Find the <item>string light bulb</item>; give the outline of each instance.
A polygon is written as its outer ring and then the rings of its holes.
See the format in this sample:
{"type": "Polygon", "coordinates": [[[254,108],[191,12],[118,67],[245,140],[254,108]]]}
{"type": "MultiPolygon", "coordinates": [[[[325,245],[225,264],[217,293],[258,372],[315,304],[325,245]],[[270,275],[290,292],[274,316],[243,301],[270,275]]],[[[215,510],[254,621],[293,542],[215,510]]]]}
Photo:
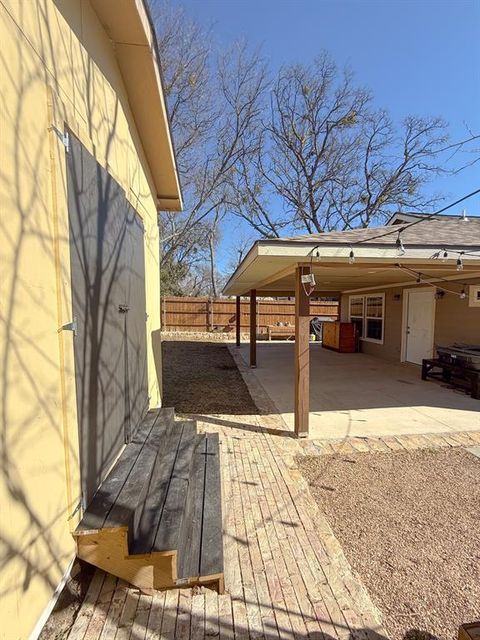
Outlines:
{"type": "Polygon", "coordinates": [[[456,270],[458,271],[462,271],[464,267],[463,266],[463,262],[461,257],[460,255],[457,259],[456,264],[456,270]]]}
{"type": "Polygon", "coordinates": [[[350,263],[348,264],[353,264],[355,261],[355,257],[353,249],[351,248],[348,261],[350,263]]]}
{"type": "Polygon", "coordinates": [[[401,238],[400,232],[399,230],[398,235],[396,241],[396,247],[397,251],[400,256],[405,254],[406,251],[401,238]]]}
{"type": "Polygon", "coordinates": [[[442,262],[446,262],[448,259],[448,254],[447,250],[444,250],[443,252],[442,259],[441,257],[442,262]]]}
{"type": "Polygon", "coordinates": [[[316,261],[320,261],[321,258],[320,253],[318,247],[315,252],[315,259],[316,261]]]}
{"type": "Polygon", "coordinates": [[[464,285],[460,294],[460,299],[466,299],[467,295],[466,292],[465,287],[464,285]]]}

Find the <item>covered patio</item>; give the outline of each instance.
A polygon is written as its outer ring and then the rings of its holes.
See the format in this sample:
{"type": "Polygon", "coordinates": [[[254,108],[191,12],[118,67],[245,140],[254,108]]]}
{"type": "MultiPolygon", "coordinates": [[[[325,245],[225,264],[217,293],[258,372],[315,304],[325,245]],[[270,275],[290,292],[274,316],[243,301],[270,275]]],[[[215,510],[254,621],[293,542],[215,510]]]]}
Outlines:
{"type": "MultiPolygon", "coordinates": [[[[309,437],[313,439],[331,439],[336,440],[349,437],[376,437],[480,430],[480,402],[461,391],[450,389],[436,381],[421,381],[419,373],[419,367],[408,363],[394,363],[363,353],[338,353],[322,348],[320,342],[310,343],[310,354],[309,437]]],[[[254,376],[273,403],[289,429],[293,432],[295,428],[294,395],[294,344],[286,341],[257,343],[257,365],[254,376]]],[[[240,355],[247,366],[249,359],[249,344],[240,346],[240,355]]]]}
{"type": "Polygon", "coordinates": [[[353,433],[370,435],[395,429],[402,433],[443,431],[478,428],[480,402],[438,384],[421,382],[419,365],[436,355],[436,346],[459,342],[480,346],[480,218],[395,214],[386,226],[256,241],[225,286],[224,294],[237,297],[237,347],[240,347],[240,298],[248,295],[250,302],[250,337],[247,357],[246,348],[242,347],[244,356],[278,409],[298,437],[306,437],[314,431],[316,437],[340,437],[353,433]],[[353,337],[357,335],[357,353],[326,353],[318,344],[310,344],[310,299],[321,297],[339,300],[339,317],[353,337]],[[284,297],[295,297],[295,346],[257,345],[256,301],[258,297],[284,297]]]}

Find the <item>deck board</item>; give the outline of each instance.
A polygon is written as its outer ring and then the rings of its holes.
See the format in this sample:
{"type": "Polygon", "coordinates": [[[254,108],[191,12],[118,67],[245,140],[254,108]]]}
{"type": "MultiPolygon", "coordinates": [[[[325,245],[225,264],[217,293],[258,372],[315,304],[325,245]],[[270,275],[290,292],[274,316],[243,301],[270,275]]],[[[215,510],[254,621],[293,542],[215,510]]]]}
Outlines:
{"type": "Polygon", "coordinates": [[[204,491],[205,473],[205,461],[207,441],[205,434],[200,434],[198,438],[198,443],[194,453],[190,478],[191,487],[189,493],[185,511],[185,519],[188,524],[182,531],[182,535],[180,539],[177,564],[178,579],[186,579],[198,577],[200,570],[200,561],[204,491]]]}
{"type": "Polygon", "coordinates": [[[149,412],[136,432],[131,442],[122,453],[112,470],[95,495],[78,526],[77,531],[93,530],[102,528],[126,481],[142,451],[149,436],[157,423],[164,419],[169,420],[173,414],[170,409],[157,412],[149,412]]]}
{"type": "Polygon", "coordinates": [[[181,441],[179,445],[165,502],[152,547],[152,551],[178,549],[179,536],[184,516],[186,499],[189,486],[189,476],[191,468],[193,454],[197,437],[196,427],[193,422],[184,423],[181,441]]]}
{"type": "Polygon", "coordinates": [[[221,488],[219,453],[219,439],[218,434],[207,434],[206,439],[207,444],[206,453],[206,460],[203,515],[202,536],[202,545],[200,563],[200,575],[205,576],[223,573],[223,540],[222,521],[221,488]]]}
{"type": "MultiPolygon", "coordinates": [[[[127,526],[131,524],[134,513],[139,501],[141,494],[145,489],[154,465],[161,439],[164,434],[163,429],[152,429],[143,446],[141,452],[137,457],[124,484],[106,518],[103,527],[108,528],[127,526]]],[[[129,447],[125,450],[128,451],[129,447]]]]}
{"type": "Polygon", "coordinates": [[[135,531],[135,539],[132,545],[132,553],[139,554],[152,552],[156,534],[167,497],[172,473],[183,433],[184,427],[183,423],[177,423],[171,431],[163,446],[163,453],[158,456],[149,484],[147,493],[139,520],[138,526],[135,531]]]}

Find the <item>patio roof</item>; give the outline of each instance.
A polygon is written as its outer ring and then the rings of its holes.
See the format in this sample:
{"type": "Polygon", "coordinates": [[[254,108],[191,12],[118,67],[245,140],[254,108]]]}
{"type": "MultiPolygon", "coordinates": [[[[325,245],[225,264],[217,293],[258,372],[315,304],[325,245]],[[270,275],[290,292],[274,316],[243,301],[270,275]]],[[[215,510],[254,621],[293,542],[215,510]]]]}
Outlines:
{"type": "Polygon", "coordinates": [[[293,295],[295,287],[295,268],[301,264],[310,266],[315,276],[316,284],[315,295],[337,295],[342,292],[392,286],[412,283],[417,276],[407,270],[422,272],[422,280],[434,283],[446,279],[466,279],[480,276],[480,217],[469,218],[446,216],[440,216],[412,226],[396,223],[385,226],[256,241],[224,287],[224,295],[245,295],[255,288],[258,295],[293,295]],[[406,252],[400,256],[395,243],[399,232],[406,252]],[[468,252],[462,256],[463,269],[460,275],[457,269],[457,259],[462,251],[468,252]],[[354,251],[355,263],[349,264],[350,250],[354,251]],[[444,250],[448,253],[447,260],[443,259],[444,250]]]}

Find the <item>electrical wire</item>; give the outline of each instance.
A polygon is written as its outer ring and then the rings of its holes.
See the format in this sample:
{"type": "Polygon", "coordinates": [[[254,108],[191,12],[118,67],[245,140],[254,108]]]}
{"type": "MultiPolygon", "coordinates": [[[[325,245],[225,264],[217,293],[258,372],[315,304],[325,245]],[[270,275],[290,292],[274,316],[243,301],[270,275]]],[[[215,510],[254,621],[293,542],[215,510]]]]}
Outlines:
{"type": "MultiPolygon", "coordinates": [[[[428,221],[438,216],[447,210],[480,193],[480,188],[479,188],[437,211],[402,226],[394,225],[391,230],[383,233],[350,243],[349,263],[352,264],[355,260],[355,256],[352,248],[361,244],[392,235],[396,233],[397,237],[396,246],[401,249],[403,255],[406,251],[401,238],[401,233],[407,229],[418,224],[428,221]]],[[[444,258],[450,253],[460,256],[457,262],[461,261],[461,256],[477,255],[480,251],[480,249],[458,250],[442,248],[434,253],[431,257],[433,260],[439,258],[442,251],[444,258]]],[[[322,246],[322,243],[316,245],[309,251],[310,257],[310,265],[312,266],[314,254],[315,250],[317,260],[320,260],[319,248],[322,246]]]]}
{"type": "Polygon", "coordinates": [[[399,225],[394,225],[391,231],[390,231],[352,243],[354,245],[362,244],[365,242],[370,242],[373,240],[397,233],[403,232],[404,230],[416,225],[430,220],[436,216],[470,198],[480,193],[480,188],[479,188],[437,211],[412,222],[406,224],[399,229],[399,225]]]}
{"type": "MultiPolygon", "coordinates": [[[[465,290],[465,285],[463,284],[463,289],[461,293],[440,286],[422,278],[421,276],[426,274],[419,272],[414,271],[410,269],[399,264],[394,265],[402,271],[415,278],[417,283],[421,283],[426,284],[431,287],[457,296],[462,299],[464,298],[465,290]]],[[[441,278],[440,278],[435,278],[443,282],[450,282],[446,280],[441,278]]]]}

